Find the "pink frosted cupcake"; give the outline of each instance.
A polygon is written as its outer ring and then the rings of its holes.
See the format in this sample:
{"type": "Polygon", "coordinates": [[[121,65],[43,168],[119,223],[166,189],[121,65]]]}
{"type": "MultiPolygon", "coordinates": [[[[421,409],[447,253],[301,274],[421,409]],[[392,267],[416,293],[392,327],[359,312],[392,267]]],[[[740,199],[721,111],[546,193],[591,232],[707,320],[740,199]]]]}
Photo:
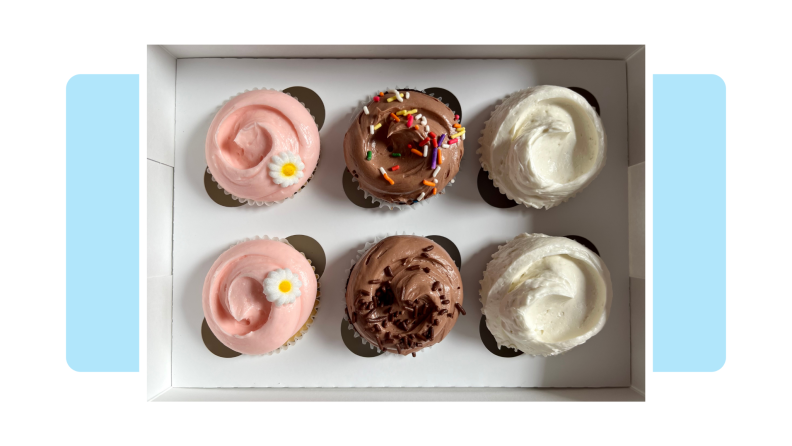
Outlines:
{"type": "Polygon", "coordinates": [[[274,90],[253,90],[241,94],[228,101],[216,115],[211,124],[206,138],[205,151],[208,168],[214,179],[225,191],[240,201],[259,205],[279,203],[291,197],[305,185],[316,167],[320,152],[320,140],[317,126],[309,111],[298,101],[290,95],[274,90]]]}
{"type": "Polygon", "coordinates": [[[318,307],[317,293],[318,287],[317,277],[309,261],[284,240],[264,238],[246,241],[238,244],[225,251],[213,264],[205,279],[202,298],[203,308],[207,324],[218,340],[232,350],[245,354],[258,355],[276,352],[293,344],[308,330],[318,307]]]}

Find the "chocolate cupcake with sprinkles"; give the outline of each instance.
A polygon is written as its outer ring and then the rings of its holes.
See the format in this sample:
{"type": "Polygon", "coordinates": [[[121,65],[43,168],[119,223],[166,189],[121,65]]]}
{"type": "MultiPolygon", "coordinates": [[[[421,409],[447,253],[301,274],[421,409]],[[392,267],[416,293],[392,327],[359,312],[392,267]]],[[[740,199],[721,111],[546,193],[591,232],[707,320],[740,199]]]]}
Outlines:
{"type": "Polygon", "coordinates": [[[443,193],[446,186],[452,184],[457,173],[464,151],[465,128],[459,123],[459,117],[437,98],[415,90],[392,90],[376,94],[360,111],[344,138],[344,154],[347,168],[361,189],[382,207],[398,209],[422,202],[443,193]]]}

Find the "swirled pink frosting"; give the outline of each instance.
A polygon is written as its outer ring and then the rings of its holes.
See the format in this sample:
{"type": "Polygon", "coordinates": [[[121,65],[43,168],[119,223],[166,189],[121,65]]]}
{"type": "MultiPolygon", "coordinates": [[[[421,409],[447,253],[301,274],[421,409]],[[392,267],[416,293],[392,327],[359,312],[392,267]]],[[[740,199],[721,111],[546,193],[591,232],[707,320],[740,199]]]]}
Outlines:
{"type": "Polygon", "coordinates": [[[279,348],[305,324],[313,309],[317,292],[317,282],[314,271],[305,257],[288,244],[273,240],[253,240],[238,244],[223,253],[213,264],[205,279],[202,298],[204,314],[208,325],[217,338],[228,347],[243,354],[264,354],[279,348]],[[302,281],[301,294],[294,302],[278,307],[267,300],[263,288],[263,281],[272,270],[289,268],[302,281]]]}
{"type": "Polygon", "coordinates": [[[273,202],[289,198],[306,183],[316,166],[320,151],[320,140],[317,125],[307,109],[291,96],[274,90],[254,90],[236,96],[223,106],[213,119],[206,137],[205,151],[207,164],[212,174],[222,188],[234,195],[256,201],[273,202]],[[272,157],[286,151],[298,154],[305,166],[303,176],[296,184],[286,187],[276,184],[269,175],[268,166],[272,157]]]}

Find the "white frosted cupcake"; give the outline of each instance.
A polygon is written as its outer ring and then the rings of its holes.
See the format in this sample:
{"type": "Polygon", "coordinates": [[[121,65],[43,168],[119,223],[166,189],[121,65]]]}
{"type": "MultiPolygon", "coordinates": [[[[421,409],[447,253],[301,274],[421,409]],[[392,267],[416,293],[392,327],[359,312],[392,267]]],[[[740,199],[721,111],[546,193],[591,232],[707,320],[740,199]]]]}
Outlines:
{"type": "Polygon", "coordinates": [[[612,289],[609,271],[599,256],[584,246],[568,238],[526,233],[518,236],[499,248],[487,265],[481,284],[480,295],[487,326],[500,346],[518,349],[529,355],[551,356],[565,352],[587,341],[603,328],[608,318],[612,299],[612,289]]]}
{"type": "Polygon", "coordinates": [[[581,95],[567,88],[555,86],[536,86],[510,95],[496,108],[482,133],[479,151],[481,164],[500,191],[510,199],[533,208],[551,208],[571,198],[593,181],[605,164],[606,154],[606,138],[601,120],[595,111],[581,95]]]}

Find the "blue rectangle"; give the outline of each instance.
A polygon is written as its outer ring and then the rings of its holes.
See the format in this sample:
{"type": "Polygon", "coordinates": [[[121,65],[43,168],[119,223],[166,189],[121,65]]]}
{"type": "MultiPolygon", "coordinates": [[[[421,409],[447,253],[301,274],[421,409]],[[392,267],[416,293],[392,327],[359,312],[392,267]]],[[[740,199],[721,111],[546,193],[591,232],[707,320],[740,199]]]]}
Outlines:
{"type": "Polygon", "coordinates": [[[83,372],[138,372],[139,366],[139,75],[77,75],[70,79],[66,88],[66,361],[73,370],[83,372]]]}
{"type": "Polygon", "coordinates": [[[722,368],[726,359],[726,90],[723,79],[714,75],[653,75],[653,240],[653,371],[658,372],[712,372],[722,368]]]}

